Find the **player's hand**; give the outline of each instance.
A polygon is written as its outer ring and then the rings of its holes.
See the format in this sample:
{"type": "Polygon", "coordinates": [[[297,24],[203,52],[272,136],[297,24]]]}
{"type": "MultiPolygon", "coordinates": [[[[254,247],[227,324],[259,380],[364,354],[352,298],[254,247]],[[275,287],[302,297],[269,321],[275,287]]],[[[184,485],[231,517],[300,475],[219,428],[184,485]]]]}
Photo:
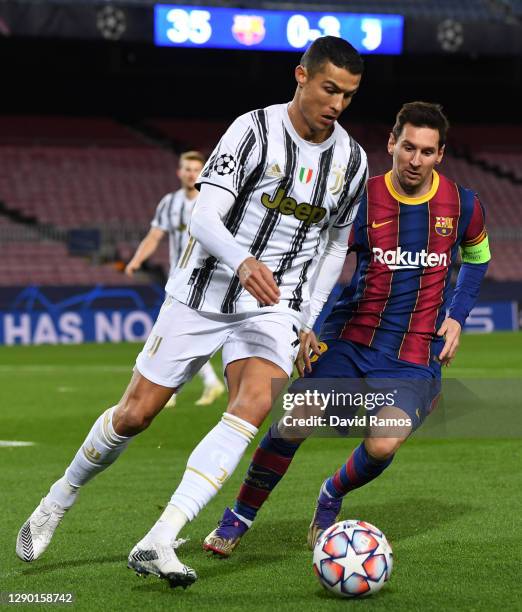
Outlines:
{"type": "Polygon", "coordinates": [[[247,257],[240,265],[237,271],[241,285],[259,302],[265,305],[273,305],[279,302],[280,291],[274,279],[273,273],[266,265],[259,261],[254,257],[247,257]]]}
{"type": "Polygon", "coordinates": [[[437,332],[438,336],[444,336],[445,342],[444,346],[438,358],[441,365],[449,366],[457,351],[461,332],[461,324],[454,319],[447,317],[437,332]]]}
{"type": "Polygon", "coordinates": [[[300,375],[303,376],[305,372],[311,372],[311,351],[316,355],[320,355],[320,350],[318,342],[314,332],[312,331],[307,332],[302,330],[300,333],[300,346],[297,358],[296,359],[296,366],[300,375]]]}
{"type": "Polygon", "coordinates": [[[132,277],[133,275],[141,266],[142,265],[138,264],[132,260],[126,266],[124,271],[127,276],[132,277]]]}

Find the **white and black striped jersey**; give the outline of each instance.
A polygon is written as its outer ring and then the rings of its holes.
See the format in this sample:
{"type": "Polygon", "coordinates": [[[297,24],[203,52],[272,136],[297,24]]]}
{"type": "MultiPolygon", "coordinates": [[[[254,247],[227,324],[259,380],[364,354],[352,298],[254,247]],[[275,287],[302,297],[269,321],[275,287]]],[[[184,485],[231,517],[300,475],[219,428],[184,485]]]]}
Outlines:
{"type": "Polygon", "coordinates": [[[192,211],[197,198],[189,199],[186,195],[184,189],[179,189],[178,191],[166,194],[158,204],[151,226],[162,230],[168,233],[169,241],[170,273],[172,274],[184,250],[186,249],[189,238],[187,229],[192,211]]]}
{"type": "MultiPolygon", "coordinates": [[[[210,156],[197,181],[197,185],[208,183],[227,189],[235,196],[235,203],[222,221],[238,242],[272,270],[281,292],[279,306],[299,311],[309,298],[308,281],[312,263],[325,244],[324,234],[332,217],[334,225],[341,227],[351,224],[367,179],[367,161],[364,149],[336,122],[332,134],[325,142],[315,144],[302,139],[293,127],[287,111],[288,104],[278,104],[242,115],[232,123],[210,156]]],[[[174,274],[169,280],[166,291],[180,301],[197,310],[230,314],[254,310],[262,307],[241,285],[235,272],[207,252],[191,238],[174,274]]]]}

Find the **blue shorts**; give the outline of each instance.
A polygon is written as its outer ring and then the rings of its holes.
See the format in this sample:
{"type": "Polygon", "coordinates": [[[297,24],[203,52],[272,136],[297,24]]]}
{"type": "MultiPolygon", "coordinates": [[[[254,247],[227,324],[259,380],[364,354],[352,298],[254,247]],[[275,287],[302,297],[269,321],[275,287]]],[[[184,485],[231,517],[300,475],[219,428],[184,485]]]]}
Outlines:
{"type": "MultiPolygon", "coordinates": [[[[407,413],[415,430],[435,407],[441,391],[441,366],[436,363],[428,367],[400,360],[379,350],[342,339],[336,339],[326,342],[320,342],[321,354],[312,358],[312,372],[305,374],[305,379],[356,379],[360,382],[354,382],[354,389],[364,389],[364,393],[393,393],[393,405],[407,413]]],[[[378,414],[380,407],[376,407],[372,414],[378,414]]],[[[300,386],[297,380],[292,387],[300,386]]]]}

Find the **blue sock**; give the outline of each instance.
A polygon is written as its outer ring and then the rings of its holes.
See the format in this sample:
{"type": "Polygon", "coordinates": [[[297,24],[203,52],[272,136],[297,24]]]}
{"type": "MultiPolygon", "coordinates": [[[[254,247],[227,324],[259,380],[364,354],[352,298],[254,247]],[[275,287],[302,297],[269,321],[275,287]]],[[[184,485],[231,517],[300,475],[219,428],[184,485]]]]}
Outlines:
{"type": "Polygon", "coordinates": [[[384,460],[379,460],[370,456],[366,449],[363,441],[353,452],[347,462],[336,471],[334,475],[327,480],[325,484],[325,489],[330,497],[338,498],[342,497],[352,490],[363,486],[377,477],[389,466],[393,459],[394,455],[384,460]]]}
{"type": "Polygon", "coordinates": [[[255,452],[233,509],[235,513],[251,521],[255,519],[257,512],[286,472],[300,444],[289,442],[282,438],[277,430],[277,424],[273,424],[262,440],[255,452]]]}

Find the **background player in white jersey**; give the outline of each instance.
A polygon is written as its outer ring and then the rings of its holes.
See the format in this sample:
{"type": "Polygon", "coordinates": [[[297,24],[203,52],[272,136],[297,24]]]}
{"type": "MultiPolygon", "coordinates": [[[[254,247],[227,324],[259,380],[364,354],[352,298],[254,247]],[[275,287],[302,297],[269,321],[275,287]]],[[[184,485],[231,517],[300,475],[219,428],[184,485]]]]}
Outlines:
{"type": "Polygon", "coordinates": [[[99,417],[68,468],[22,527],[17,538],[17,555],[28,562],[38,558],[48,546],[57,524],[76,499],[79,488],[116,460],[135,435],[145,430],[173,392],[190,379],[204,362],[221,347],[230,400],[221,421],[205,436],[191,454],[181,482],[158,521],[129,554],[128,566],[143,574],[152,574],[169,581],[171,586],[186,586],[196,580],[196,573],[177,558],[178,534],[187,521],[192,520],[216,493],[234,469],[272,406],[272,380],[286,381],[291,374],[298,348],[309,347],[313,324],[340,273],[346,255],[349,231],[367,180],[366,153],[336,121],[359,87],[363,66],[358,52],[343,39],[328,36],[314,41],[295,70],[297,85],[293,101],[244,114],[233,122],[207,162],[199,180],[200,194],[191,219],[191,238],[177,270],[166,286],[168,295],[149,338],[137,359],[134,375],[120,402],[99,417]],[[308,278],[313,261],[317,260],[313,279],[308,278]]]}
{"type": "MultiPolygon", "coordinates": [[[[188,151],[181,154],[177,174],[181,184],[181,188],[175,192],[166,194],[161,200],[158,205],[149,231],[138,247],[135,253],[125,268],[125,272],[128,276],[132,276],[152,254],[156,251],[165,235],[169,236],[170,275],[172,275],[189,240],[188,227],[193,208],[198,195],[198,191],[195,185],[197,177],[201,172],[206,158],[198,151],[188,151]]],[[[198,373],[203,380],[204,388],[202,396],[196,401],[196,405],[208,405],[224,393],[224,386],[215,373],[211,365],[208,361],[201,368],[198,373]]],[[[167,404],[171,406],[175,404],[176,395],[174,393],[167,404]]]]}

